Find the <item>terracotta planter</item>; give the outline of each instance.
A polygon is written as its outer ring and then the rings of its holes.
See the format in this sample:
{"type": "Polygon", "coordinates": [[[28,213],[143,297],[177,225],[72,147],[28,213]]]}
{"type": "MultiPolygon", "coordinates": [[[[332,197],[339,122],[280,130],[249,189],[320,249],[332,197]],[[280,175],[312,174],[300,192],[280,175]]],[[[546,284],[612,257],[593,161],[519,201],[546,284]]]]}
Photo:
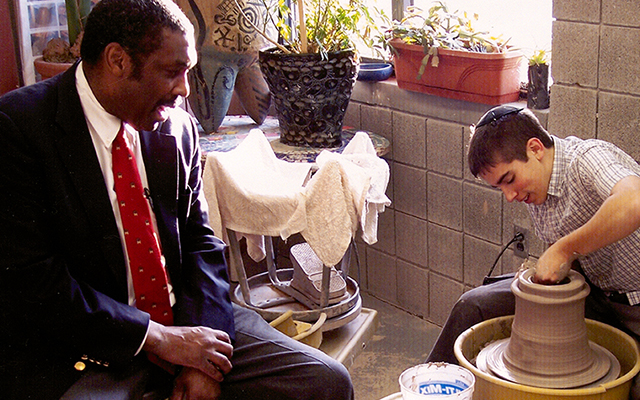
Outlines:
{"type": "Polygon", "coordinates": [[[419,70],[424,56],[423,47],[419,45],[406,44],[399,40],[393,40],[391,44],[397,52],[394,58],[397,81],[400,88],[439,96],[486,104],[495,105],[518,100],[520,89],[520,76],[518,68],[522,55],[520,51],[511,51],[504,53],[480,53],[456,50],[438,49],[439,63],[438,67],[433,67],[430,60],[422,76],[418,80],[419,70]]]}
{"type": "Polygon", "coordinates": [[[294,146],[307,146],[320,148],[339,147],[342,143],[342,124],[356,78],[358,67],[358,63],[353,51],[345,51],[329,54],[327,59],[322,59],[321,54],[283,54],[275,48],[259,52],[260,67],[270,90],[279,122],[281,142],[294,146]]]}
{"type": "Polygon", "coordinates": [[[73,63],[56,63],[43,61],[41,56],[34,60],[34,65],[35,69],[40,75],[43,80],[50,78],[61,73],[65,71],[73,65],[73,63]]]}

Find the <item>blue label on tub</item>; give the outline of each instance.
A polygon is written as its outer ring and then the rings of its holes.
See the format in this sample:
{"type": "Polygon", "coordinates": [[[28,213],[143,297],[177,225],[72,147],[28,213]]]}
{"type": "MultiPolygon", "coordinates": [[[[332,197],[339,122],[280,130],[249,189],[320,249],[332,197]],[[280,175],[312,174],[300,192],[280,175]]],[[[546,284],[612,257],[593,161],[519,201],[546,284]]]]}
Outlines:
{"type": "Polygon", "coordinates": [[[452,382],[448,381],[431,381],[429,382],[421,383],[418,388],[418,393],[424,395],[449,395],[458,393],[468,388],[468,386],[466,383],[459,381],[452,382]]]}

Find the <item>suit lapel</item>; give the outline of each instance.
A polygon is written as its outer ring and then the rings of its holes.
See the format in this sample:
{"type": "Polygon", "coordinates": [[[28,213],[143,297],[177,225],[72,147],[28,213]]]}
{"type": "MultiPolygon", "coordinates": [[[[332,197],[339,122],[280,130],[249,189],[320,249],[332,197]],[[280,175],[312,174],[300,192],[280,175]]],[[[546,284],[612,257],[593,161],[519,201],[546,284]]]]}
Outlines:
{"type": "Polygon", "coordinates": [[[163,131],[163,129],[168,129],[169,124],[165,123],[157,130],[152,132],[144,131],[140,132],[143,158],[153,205],[153,210],[156,216],[159,233],[163,249],[163,253],[167,260],[168,270],[171,274],[171,266],[180,264],[180,252],[178,219],[179,175],[178,151],[175,137],[163,131]]]}
{"type": "Polygon", "coordinates": [[[100,242],[108,264],[118,279],[121,287],[126,291],[126,270],[120,237],[100,166],[87,125],[75,84],[75,75],[77,64],[62,77],[60,88],[60,95],[56,120],[61,130],[55,133],[58,150],[85,210],[86,215],[98,238],[103,238],[100,242]]]}
{"type": "Polygon", "coordinates": [[[140,132],[142,151],[148,181],[151,193],[154,201],[165,208],[175,216],[176,212],[178,195],[178,164],[177,159],[178,155],[175,137],[158,130],[153,132],[145,131],[140,132]]]}

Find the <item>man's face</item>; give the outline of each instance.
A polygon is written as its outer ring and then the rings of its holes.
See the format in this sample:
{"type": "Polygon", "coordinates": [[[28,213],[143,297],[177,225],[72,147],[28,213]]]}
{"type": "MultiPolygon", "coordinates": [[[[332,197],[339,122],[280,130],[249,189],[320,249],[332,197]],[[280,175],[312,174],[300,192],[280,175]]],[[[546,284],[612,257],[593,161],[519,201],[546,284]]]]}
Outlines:
{"type": "Polygon", "coordinates": [[[509,163],[501,162],[480,173],[480,177],[492,186],[501,189],[506,198],[509,202],[516,201],[539,205],[543,204],[547,197],[547,193],[550,177],[550,171],[542,161],[542,155],[537,148],[531,149],[528,145],[527,152],[528,159],[526,162],[519,160],[515,160],[509,163]]]}
{"type": "Polygon", "coordinates": [[[179,105],[179,100],[181,96],[186,98],[189,94],[189,87],[187,73],[195,65],[197,57],[193,40],[190,36],[177,31],[167,29],[163,30],[163,39],[162,46],[140,63],[140,75],[136,78],[131,75],[123,81],[123,92],[127,101],[122,111],[125,120],[139,130],[152,130],[161,122],[165,121],[168,117],[167,109],[179,105]]]}

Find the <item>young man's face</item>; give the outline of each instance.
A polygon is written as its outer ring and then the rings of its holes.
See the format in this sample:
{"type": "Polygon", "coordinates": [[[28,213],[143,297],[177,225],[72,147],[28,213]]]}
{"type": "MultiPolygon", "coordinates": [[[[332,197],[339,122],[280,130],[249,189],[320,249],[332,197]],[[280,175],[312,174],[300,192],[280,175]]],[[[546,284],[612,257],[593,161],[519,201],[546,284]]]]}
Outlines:
{"type": "Polygon", "coordinates": [[[497,163],[494,167],[490,167],[479,174],[481,178],[494,187],[501,189],[506,198],[509,202],[516,201],[537,205],[543,204],[547,197],[547,192],[549,184],[551,172],[551,168],[549,162],[543,162],[543,160],[548,161],[549,154],[549,150],[544,148],[539,141],[532,138],[527,146],[527,161],[515,160],[509,163],[503,162],[497,163]],[[532,143],[531,140],[535,140],[538,143],[532,143]]]}
{"type": "Polygon", "coordinates": [[[141,70],[138,78],[130,76],[123,83],[128,97],[125,112],[126,116],[125,120],[140,130],[153,130],[159,122],[162,122],[168,118],[167,109],[178,105],[180,96],[187,98],[189,94],[189,87],[187,73],[195,65],[197,56],[194,44],[191,37],[180,32],[165,29],[163,33],[163,40],[161,48],[153,52],[140,66],[141,70]]]}

